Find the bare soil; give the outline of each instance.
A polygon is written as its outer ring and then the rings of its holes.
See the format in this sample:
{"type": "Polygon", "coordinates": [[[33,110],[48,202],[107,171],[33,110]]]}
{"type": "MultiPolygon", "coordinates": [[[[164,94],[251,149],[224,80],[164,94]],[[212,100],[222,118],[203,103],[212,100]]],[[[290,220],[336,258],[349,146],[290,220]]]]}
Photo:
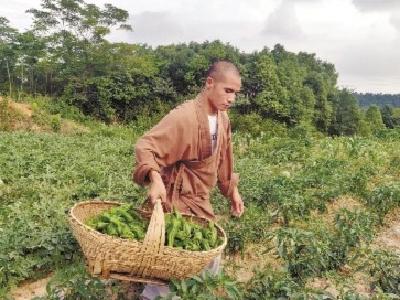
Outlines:
{"type": "Polygon", "coordinates": [[[10,294],[11,294],[12,299],[17,300],[29,300],[35,297],[42,297],[46,295],[46,286],[48,282],[51,278],[53,274],[49,274],[47,277],[34,281],[29,280],[24,282],[19,286],[15,288],[12,289],[10,294]]]}
{"type": "Polygon", "coordinates": [[[389,213],[388,213],[384,220],[384,224],[380,230],[377,234],[375,239],[373,243],[373,247],[380,248],[389,249],[394,251],[400,253],[400,208],[396,208],[389,213]]]}
{"type": "MultiPolygon", "coordinates": [[[[51,132],[52,130],[49,126],[45,126],[35,123],[34,118],[34,113],[31,105],[26,103],[20,103],[9,100],[9,111],[11,119],[10,122],[11,130],[15,131],[20,130],[26,130],[36,132],[51,132]]],[[[62,119],[61,124],[60,133],[67,134],[86,133],[90,131],[87,127],[76,123],[74,121],[62,119]]],[[[0,102],[2,99],[0,96],[0,102]]]]}

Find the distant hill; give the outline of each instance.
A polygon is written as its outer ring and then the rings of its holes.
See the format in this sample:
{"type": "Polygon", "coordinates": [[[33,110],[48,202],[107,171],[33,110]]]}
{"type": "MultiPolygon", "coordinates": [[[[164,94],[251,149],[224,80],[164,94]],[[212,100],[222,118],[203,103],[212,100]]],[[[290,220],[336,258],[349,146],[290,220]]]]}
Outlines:
{"type": "Polygon", "coordinates": [[[365,107],[373,105],[376,105],[382,107],[386,105],[392,106],[395,107],[400,107],[400,94],[386,94],[358,93],[354,93],[354,94],[358,100],[359,104],[361,107],[365,107]]]}

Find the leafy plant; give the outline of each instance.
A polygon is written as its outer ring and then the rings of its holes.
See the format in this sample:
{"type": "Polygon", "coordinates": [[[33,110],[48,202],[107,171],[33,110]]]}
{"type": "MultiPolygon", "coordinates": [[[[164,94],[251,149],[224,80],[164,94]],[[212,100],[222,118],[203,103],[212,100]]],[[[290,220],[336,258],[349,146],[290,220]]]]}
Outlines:
{"type": "Polygon", "coordinates": [[[269,270],[266,270],[262,272],[258,272],[254,278],[249,282],[249,287],[246,293],[246,299],[252,300],[267,299],[289,299],[290,295],[299,290],[300,290],[301,286],[297,282],[293,280],[289,273],[285,272],[281,272],[269,270]]]}
{"type": "Polygon", "coordinates": [[[274,271],[266,269],[256,275],[249,284],[249,287],[245,295],[244,299],[253,300],[293,299],[300,300],[327,300],[334,299],[333,295],[322,290],[309,288],[305,287],[303,283],[298,282],[291,277],[290,274],[284,271],[274,271]]]}
{"type": "Polygon", "coordinates": [[[128,239],[132,239],[143,240],[146,231],[148,226],[148,222],[143,218],[133,209],[132,205],[125,204],[120,206],[112,207],[111,209],[104,211],[100,214],[88,219],[85,224],[96,230],[102,233],[110,235],[128,239]]]}
{"type": "Polygon", "coordinates": [[[5,131],[10,130],[11,126],[10,122],[11,122],[10,114],[9,109],[9,101],[7,97],[0,99],[0,131],[5,131]]]}
{"type": "Polygon", "coordinates": [[[175,299],[176,296],[183,300],[238,300],[243,298],[240,290],[234,280],[222,273],[218,273],[217,275],[213,275],[208,272],[204,272],[201,276],[196,276],[190,279],[181,281],[173,280],[170,285],[171,293],[164,297],[160,297],[155,299],[175,299]]]}
{"type": "Polygon", "coordinates": [[[228,236],[228,243],[225,251],[229,254],[235,254],[239,253],[243,254],[246,247],[249,243],[264,243],[272,237],[272,233],[270,227],[274,217],[274,212],[267,211],[261,206],[250,203],[246,208],[246,213],[239,218],[230,218],[228,222],[222,224],[228,236]]]}
{"type": "Polygon", "coordinates": [[[315,233],[297,228],[280,228],[276,235],[278,253],[280,257],[284,259],[287,265],[287,269],[294,278],[303,278],[310,275],[317,276],[324,270],[330,269],[338,264],[338,262],[332,253],[331,240],[332,234],[327,233],[318,237],[315,233]]]}
{"type": "Polygon", "coordinates": [[[46,287],[46,291],[47,295],[43,297],[37,297],[33,300],[106,300],[111,299],[112,291],[108,285],[100,280],[101,279],[94,278],[89,275],[84,267],[84,263],[80,262],[79,264],[75,264],[58,272],[56,276],[50,280],[46,287]]]}
{"type": "Polygon", "coordinates": [[[398,255],[394,253],[387,250],[379,250],[372,253],[371,258],[371,264],[370,273],[373,278],[372,284],[373,288],[380,288],[383,292],[388,293],[392,293],[400,296],[400,284],[399,280],[400,276],[400,259],[398,255]]]}
{"type": "Polygon", "coordinates": [[[384,185],[376,187],[366,198],[366,204],[370,206],[373,210],[377,212],[381,222],[382,222],[384,215],[390,211],[391,209],[400,204],[400,186],[397,184],[393,184],[389,185],[384,185]]]}
{"type": "Polygon", "coordinates": [[[222,244],[222,239],[218,235],[218,231],[213,221],[209,221],[207,226],[204,227],[194,222],[189,218],[184,218],[176,209],[171,213],[165,215],[165,241],[168,246],[181,248],[194,251],[209,250],[222,244]]]}
{"type": "Polygon", "coordinates": [[[353,247],[359,245],[360,241],[363,240],[367,242],[371,241],[374,235],[373,227],[377,224],[378,218],[375,214],[364,211],[359,210],[355,211],[350,211],[346,209],[342,208],[338,212],[335,217],[335,225],[339,239],[343,239],[345,244],[349,247],[353,247]]]}

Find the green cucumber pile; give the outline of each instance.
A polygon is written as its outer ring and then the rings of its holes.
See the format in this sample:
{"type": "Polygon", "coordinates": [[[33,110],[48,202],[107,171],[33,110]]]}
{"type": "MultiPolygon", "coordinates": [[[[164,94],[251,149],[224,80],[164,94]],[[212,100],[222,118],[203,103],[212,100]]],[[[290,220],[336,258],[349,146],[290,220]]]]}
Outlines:
{"type": "MultiPolygon", "coordinates": [[[[215,224],[211,220],[206,228],[183,217],[178,211],[174,210],[174,212],[169,214],[165,214],[165,245],[182,249],[196,251],[209,250],[222,244],[222,238],[218,236],[215,224]]],[[[129,239],[143,240],[149,224],[148,220],[141,217],[137,211],[131,205],[125,204],[107,210],[96,216],[88,219],[85,224],[101,233],[117,237],[129,239]]]]}
{"type": "Polygon", "coordinates": [[[174,212],[165,216],[166,236],[166,245],[173,247],[189,250],[196,251],[209,250],[222,244],[222,238],[218,236],[215,224],[211,221],[209,222],[207,227],[203,227],[184,218],[178,211],[174,210],[174,212]]]}
{"type": "Polygon", "coordinates": [[[113,236],[129,239],[143,240],[149,223],[146,219],[142,218],[133,208],[132,205],[125,204],[117,207],[114,207],[94,217],[89,219],[86,223],[88,226],[102,233],[113,236]]]}

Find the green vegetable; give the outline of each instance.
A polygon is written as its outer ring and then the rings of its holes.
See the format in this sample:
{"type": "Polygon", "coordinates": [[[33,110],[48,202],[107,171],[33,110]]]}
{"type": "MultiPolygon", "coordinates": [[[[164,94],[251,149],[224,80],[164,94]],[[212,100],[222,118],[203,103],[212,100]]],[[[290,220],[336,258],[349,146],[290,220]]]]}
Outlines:
{"type": "Polygon", "coordinates": [[[117,207],[114,207],[86,221],[86,225],[102,233],[123,238],[143,240],[145,235],[145,231],[148,226],[148,222],[141,218],[139,214],[133,209],[131,205],[122,205],[117,207]]]}
{"type": "Polygon", "coordinates": [[[222,239],[218,238],[218,234],[217,229],[214,223],[211,220],[206,227],[203,227],[182,216],[178,211],[174,210],[173,213],[165,215],[165,226],[166,230],[165,234],[166,238],[166,245],[173,247],[194,251],[209,250],[216,247],[222,243],[222,239]]]}

